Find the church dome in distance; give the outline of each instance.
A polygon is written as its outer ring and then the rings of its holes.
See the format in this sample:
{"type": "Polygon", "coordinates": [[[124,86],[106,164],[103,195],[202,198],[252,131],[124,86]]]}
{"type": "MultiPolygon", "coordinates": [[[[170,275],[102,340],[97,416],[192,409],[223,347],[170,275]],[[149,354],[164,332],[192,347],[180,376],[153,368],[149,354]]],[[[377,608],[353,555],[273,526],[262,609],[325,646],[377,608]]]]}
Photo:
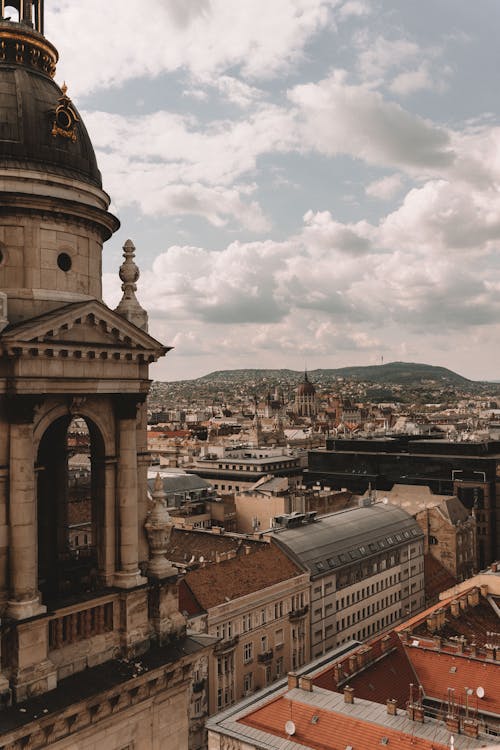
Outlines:
{"type": "Polygon", "coordinates": [[[56,174],[85,182],[101,189],[102,183],[93,147],[80,115],[67,95],[65,86],[61,89],[53,80],[58,53],[43,35],[29,24],[18,23],[1,19],[0,24],[0,170],[28,170],[56,174]]]}

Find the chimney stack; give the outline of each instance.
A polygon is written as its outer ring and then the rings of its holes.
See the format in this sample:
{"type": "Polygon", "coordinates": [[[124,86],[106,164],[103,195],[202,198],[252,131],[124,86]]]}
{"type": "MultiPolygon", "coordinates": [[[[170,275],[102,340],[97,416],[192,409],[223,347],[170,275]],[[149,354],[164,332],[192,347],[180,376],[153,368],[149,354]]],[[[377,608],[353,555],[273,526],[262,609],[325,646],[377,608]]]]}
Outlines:
{"type": "Polygon", "coordinates": [[[387,714],[392,716],[396,716],[397,714],[397,700],[395,699],[388,699],[386,703],[387,710],[387,714]]]}
{"type": "Polygon", "coordinates": [[[347,685],[344,689],[344,702],[347,704],[353,704],[354,702],[354,689],[348,686],[347,685]]]}

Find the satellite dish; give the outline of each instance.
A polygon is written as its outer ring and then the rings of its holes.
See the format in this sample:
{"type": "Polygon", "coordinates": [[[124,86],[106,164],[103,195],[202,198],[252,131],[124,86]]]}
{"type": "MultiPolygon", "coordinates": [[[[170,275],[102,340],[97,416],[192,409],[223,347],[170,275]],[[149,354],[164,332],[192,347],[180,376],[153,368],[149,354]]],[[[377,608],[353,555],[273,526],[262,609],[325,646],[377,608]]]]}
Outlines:
{"type": "Polygon", "coordinates": [[[293,736],[296,732],[296,728],[294,722],[290,720],[288,720],[285,725],[285,731],[289,736],[293,736]]]}
{"type": "Polygon", "coordinates": [[[389,501],[387,497],[384,497],[382,501],[383,503],[383,504],[387,505],[389,501]]]}
{"type": "Polygon", "coordinates": [[[467,695],[470,696],[472,695],[474,691],[473,690],[472,688],[467,688],[466,691],[467,695]]]}
{"type": "Polygon", "coordinates": [[[204,562],[204,557],[202,556],[199,557],[199,562],[202,563],[204,562]]]}
{"type": "Polygon", "coordinates": [[[483,698],[485,694],[485,691],[483,687],[481,686],[479,686],[476,690],[476,694],[478,698],[483,698]]]}

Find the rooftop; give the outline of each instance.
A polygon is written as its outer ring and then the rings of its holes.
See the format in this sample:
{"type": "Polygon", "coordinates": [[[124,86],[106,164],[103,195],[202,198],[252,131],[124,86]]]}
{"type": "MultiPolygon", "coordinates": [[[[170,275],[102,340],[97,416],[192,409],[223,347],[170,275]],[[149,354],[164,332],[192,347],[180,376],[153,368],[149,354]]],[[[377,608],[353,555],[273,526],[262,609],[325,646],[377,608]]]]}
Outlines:
{"type": "Polygon", "coordinates": [[[330,570],[339,568],[389,549],[398,547],[413,539],[421,539],[423,534],[417,522],[404,510],[391,504],[378,503],[363,507],[350,508],[322,516],[312,523],[276,531],[273,536],[277,544],[291,552],[298,561],[309,569],[313,575],[324,574],[330,570]]]}
{"type": "Polygon", "coordinates": [[[216,564],[212,564],[189,572],[181,582],[180,587],[180,602],[183,596],[182,589],[185,587],[198,603],[201,610],[205,611],[228,601],[233,600],[301,575],[303,571],[297,566],[276,546],[265,544],[251,554],[235,557],[216,564]]]}

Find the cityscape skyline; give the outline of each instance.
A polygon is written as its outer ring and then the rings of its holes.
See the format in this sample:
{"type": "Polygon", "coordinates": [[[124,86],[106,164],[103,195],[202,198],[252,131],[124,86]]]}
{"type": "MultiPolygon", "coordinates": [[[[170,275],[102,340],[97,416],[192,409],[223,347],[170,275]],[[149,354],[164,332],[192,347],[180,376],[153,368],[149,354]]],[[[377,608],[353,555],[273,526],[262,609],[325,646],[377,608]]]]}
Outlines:
{"type": "Polygon", "coordinates": [[[498,142],[500,138],[499,113],[492,95],[499,52],[493,35],[500,8],[487,0],[478,9],[463,1],[409,4],[363,0],[287,0],[238,8],[221,0],[152,2],[138,20],[136,7],[117,3],[76,5],[58,0],[47,7],[46,33],[62,54],[57,74],[82,112],[95,148],[104,183],[123,226],[104,250],[105,299],[112,307],[118,303],[121,245],[130,236],[136,244],[141,275],[138,296],[150,313],[150,333],[175,349],[151,374],[160,381],[193,378],[214,370],[253,367],[325,368],[403,360],[443,365],[473,379],[497,379],[500,362],[497,355],[500,221],[498,142]]]}

